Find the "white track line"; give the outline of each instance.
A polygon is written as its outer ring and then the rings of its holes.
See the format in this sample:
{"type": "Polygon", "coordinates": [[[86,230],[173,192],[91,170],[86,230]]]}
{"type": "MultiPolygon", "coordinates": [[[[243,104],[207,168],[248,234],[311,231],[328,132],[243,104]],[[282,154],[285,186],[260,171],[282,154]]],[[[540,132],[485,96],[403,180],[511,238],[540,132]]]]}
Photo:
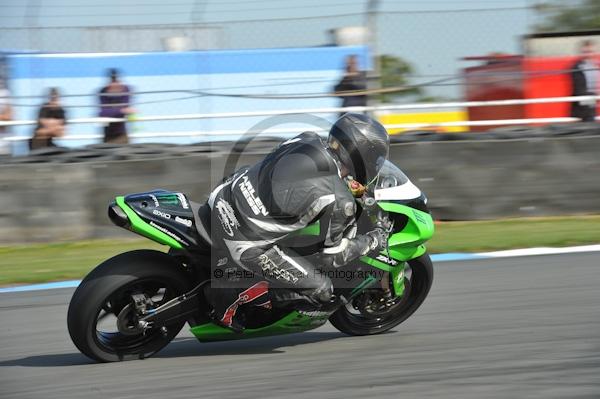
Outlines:
{"type": "MultiPolygon", "coordinates": [[[[526,256],[563,254],[591,252],[600,252],[600,244],[598,245],[593,245],[557,248],[543,247],[511,250],[477,253],[461,253],[433,254],[432,258],[435,263],[451,261],[463,261],[499,258],[521,257],[526,256]]],[[[43,290],[63,288],[73,288],[79,286],[80,280],[71,280],[67,281],[8,287],[4,287],[0,288],[0,293],[19,292],[43,290]]]]}
{"type": "Polygon", "coordinates": [[[586,246],[581,246],[558,248],[548,247],[544,247],[521,249],[499,251],[479,253],[477,255],[484,257],[494,258],[515,257],[525,256],[542,255],[577,253],[588,252],[600,252],[600,245],[588,245],[586,246]]]}

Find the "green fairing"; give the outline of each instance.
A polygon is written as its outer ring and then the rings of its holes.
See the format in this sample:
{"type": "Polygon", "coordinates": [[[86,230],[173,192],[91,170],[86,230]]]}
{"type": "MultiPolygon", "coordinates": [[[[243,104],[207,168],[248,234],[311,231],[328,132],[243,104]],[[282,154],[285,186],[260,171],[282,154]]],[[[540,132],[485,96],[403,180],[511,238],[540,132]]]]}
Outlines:
{"type": "MultiPolygon", "coordinates": [[[[400,214],[406,215],[408,219],[407,225],[399,232],[392,235],[389,239],[390,250],[396,250],[401,257],[404,254],[411,254],[402,250],[405,248],[411,248],[415,249],[432,237],[435,229],[433,220],[430,214],[411,208],[407,206],[394,203],[385,202],[381,202],[377,204],[385,211],[400,214]]],[[[416,257],[421,255],[413,255],[412,258],[416,257]]],[[[409,259],[400,259],[404,261],[409,259]]]]}
{"type": "Polygon", "coordinates": [[[396,266],[392,266],[373,258],[365,256],[360,258],[361,261],[371,266],[390,273],[392,278],[392,284],[396,296],[401,296],[404,292],[404,273],[405,263],[403,262],[422,256],[426,251],[426,247],[422,244],[430,239],[434,232],[434,225],[432,217],[428,213],[417,210],[404,205],[386,202],[381,202],[377,204],[387,212],[403,214],[407,216],[408,220],[406,225],[401,231],[390,236],[388,243],[389,247],[387,252],[382,252],[382,255],[401,262],[396,266]]]}
{"type": "Polygon", "coordinates": [[[426,248],[424,245],[420,245],[416,247],[401,248],[403,247],[390,247],[389,252],[391,257],[397,260],[404,261],[413,259],[421,256],[426,253],[426,248]]]}
{"type": "Polygon", "coordinates": [[[125,198],[121,196],[116,198],[116,203],[126,214],[131,224],[131,229],[132,231],[159,243],[169,246],[176,249],[181,249],[183,248],[181,244],[171,237],[150,225],[141,219],[125,202],[125,198]]]}
{"type": "Polygon", "coordinates": [[[395,266],[391,266],[385,263],[370,257],[366,256],[363,256],[359,259],[363,262],[381,270],[388,272],[392,272],[395,266]]]}
{"type": "Polygon", "coordinates": [[[237,334],[231,330],[217,325],[213,323],[204,324],[193,327],[190,330],[196,337],[199,341],[204,342],[232,340],[292,333],[294,333],[310,330],[318,327],[324,324],[327,320],[329,315],[325,314],[317,316],[310,316],[293,310],[291,313],[273,324],[264,327],[253,329],[245,329],[242,334],[237,334]]]}

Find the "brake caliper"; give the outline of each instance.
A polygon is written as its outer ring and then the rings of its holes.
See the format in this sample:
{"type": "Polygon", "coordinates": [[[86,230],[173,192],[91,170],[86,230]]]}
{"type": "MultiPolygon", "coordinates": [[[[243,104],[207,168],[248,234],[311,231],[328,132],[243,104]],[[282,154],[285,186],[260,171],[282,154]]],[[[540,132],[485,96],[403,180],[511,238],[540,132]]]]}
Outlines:
{"type": "Polygon", "coordinates": [[[132,302],[124,307],[119,313],[117,319],[117,326],[120,332],[125,335],[130,335],[145,334],[148,329],[152,327],[152,323],[143,320],[139,320],[140,317],[144,316],[153,311],[154,304],[151,298],[149,298],[144,294],[131,294],[132,302]]]}
{"type": "Polygon", "coordinates": [[[149,312],[149,308],[153,308],[154,304],[151,298],[149,298],[144,294],[132,294],[131,297],[136,310],[136,313],[141,316],[145,315],[149,312]]]}

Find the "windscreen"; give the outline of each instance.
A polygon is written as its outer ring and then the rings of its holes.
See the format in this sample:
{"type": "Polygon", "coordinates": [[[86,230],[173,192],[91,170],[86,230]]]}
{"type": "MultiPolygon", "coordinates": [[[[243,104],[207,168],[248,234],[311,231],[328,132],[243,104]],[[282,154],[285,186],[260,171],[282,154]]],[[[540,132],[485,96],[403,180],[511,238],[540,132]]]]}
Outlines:
{"type": "Polygon", "coordinates": [[[386,160],[379,174],[374,187],[374,196],[376,200],[408,200],[420,197],[421,196],[421,192],[398,167],[388,160],[386,160]]]}
{"type": "Polygon", "coordinates": [[[410,181],[406,175],[395,165],[390,161],[386,160],[383,165],[379,173],[375,186],[375,190],[383,189],[400,186],[409,182],[410,181]]]}

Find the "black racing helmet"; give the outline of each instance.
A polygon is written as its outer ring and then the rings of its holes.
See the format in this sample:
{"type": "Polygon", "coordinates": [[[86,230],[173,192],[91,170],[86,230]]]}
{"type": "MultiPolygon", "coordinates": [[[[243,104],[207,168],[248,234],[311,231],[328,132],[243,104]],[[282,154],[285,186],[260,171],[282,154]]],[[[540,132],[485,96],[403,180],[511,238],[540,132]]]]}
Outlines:
{"type": "Polygon", "coordinates": [[[389,137],[385,128],[377,121],[365,115],[353,113],[346,113],[335,122],[329,132],[328,144],[331,150],[341,163],[347,168],[354,179],[364,185],[368,185],[376,178],[388,155],[389,149],[389,137]]]}

